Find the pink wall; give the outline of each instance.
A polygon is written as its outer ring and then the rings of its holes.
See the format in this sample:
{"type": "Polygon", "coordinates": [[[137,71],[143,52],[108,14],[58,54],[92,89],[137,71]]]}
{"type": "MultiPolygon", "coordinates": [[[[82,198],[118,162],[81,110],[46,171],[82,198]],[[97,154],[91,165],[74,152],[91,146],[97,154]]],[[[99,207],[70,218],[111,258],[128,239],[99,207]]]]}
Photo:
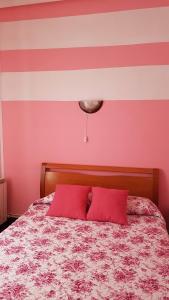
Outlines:
{"type": "Polygon", "coordinates": [[[155,167],[160,168],[160,206],[166,218],[169,214],[169,141],[166,135],[169,130],[169,101],[164,101],[109,101],[105,102],[103,107],[98,113],[89,116],[89,141],[87,144],[83,143],[83,139],[85,119],[84,113],[80,110],[77,102],[33,102],[29,101],[25,102],[3,102],[4,149],[5,170],[5,174],[8,181],[8,191],[9,201],[8,212],[11,214],[20,214],[27,209],[28,205],[39,196],[40,164],[45,161],[54,162],[90,164],[126,166],[147,167],[155,167]]]}

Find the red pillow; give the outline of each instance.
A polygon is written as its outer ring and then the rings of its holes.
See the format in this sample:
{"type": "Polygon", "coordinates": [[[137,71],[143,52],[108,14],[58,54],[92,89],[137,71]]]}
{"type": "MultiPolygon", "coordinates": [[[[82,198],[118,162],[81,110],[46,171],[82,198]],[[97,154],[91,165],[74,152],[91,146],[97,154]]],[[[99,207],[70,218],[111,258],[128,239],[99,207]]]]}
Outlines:
{"type": "Polygon", "coordinates": [[[75,218],[85,220],[86,218],[86,212],[88,197],[88,193],[90,192],[91,188],[87,186],[73,185],[68,185],[64,184],[66,185],[57,185],[56,188],[54,198],[49,209],[47,213],[47,216],[55,216],[60,217],[75,218]]]}
{"type": "Polygon", "coordinates": [[[92,195],[93,193],[91,205],[87,214],[87,220],[106,221],[121,224],[127,224],[127,203],[128,191],[124,190],[109,189],[97,187],[93,187],[92,190],[92,195]]]}

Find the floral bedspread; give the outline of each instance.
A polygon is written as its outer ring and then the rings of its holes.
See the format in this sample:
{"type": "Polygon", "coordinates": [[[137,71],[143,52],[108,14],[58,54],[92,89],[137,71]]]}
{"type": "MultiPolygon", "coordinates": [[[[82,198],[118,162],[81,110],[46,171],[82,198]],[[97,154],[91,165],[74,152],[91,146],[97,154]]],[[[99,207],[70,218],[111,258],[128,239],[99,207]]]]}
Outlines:
{"type": "Polygon", "coordinates": [[[162,218],[155,216],[144,216],[132,215],[128,216],[128,221],[129,225],[119,225],[111,223],[95,222],[68,219],[64,218],[54,218],[45,216],[50,205],[44,204],[31,205],[27,212],[23,215],[13,224],[0,234],[0,299],[7,300],[19,299],[40,300],[52,299],[59,300],[79,300],[83,299],[97,300],[101,299],[106,300],[146,300],[150,299],[155,300],[169,300],[169,241],[164,222],[162,218]]]}

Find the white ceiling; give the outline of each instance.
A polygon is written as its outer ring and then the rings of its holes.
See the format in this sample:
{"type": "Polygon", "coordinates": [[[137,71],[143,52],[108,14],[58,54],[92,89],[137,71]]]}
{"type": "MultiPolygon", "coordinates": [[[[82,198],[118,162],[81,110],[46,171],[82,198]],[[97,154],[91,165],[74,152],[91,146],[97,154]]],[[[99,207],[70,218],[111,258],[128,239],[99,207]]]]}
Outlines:
{"type": "Polygon", "coordinates": [[[38,3],[51,2],[60,1],[64,1],[62,0],[0,0],[0,8],[5,7],[9,7],[16,6],[25,5],[38,3]]]}

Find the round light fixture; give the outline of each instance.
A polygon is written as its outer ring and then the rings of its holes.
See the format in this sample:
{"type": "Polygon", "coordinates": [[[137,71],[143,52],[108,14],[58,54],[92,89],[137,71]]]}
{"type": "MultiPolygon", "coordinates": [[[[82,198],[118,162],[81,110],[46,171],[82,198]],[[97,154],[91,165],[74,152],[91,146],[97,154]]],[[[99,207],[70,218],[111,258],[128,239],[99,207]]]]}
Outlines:
{"type": "Polygon", "coordinates": [[[82,110],[87,113],[90,114],[97,112],[102,106],[103,104],[103,100],[87,100],[83,101],[79,101],[79,105],[82,110]]]}

